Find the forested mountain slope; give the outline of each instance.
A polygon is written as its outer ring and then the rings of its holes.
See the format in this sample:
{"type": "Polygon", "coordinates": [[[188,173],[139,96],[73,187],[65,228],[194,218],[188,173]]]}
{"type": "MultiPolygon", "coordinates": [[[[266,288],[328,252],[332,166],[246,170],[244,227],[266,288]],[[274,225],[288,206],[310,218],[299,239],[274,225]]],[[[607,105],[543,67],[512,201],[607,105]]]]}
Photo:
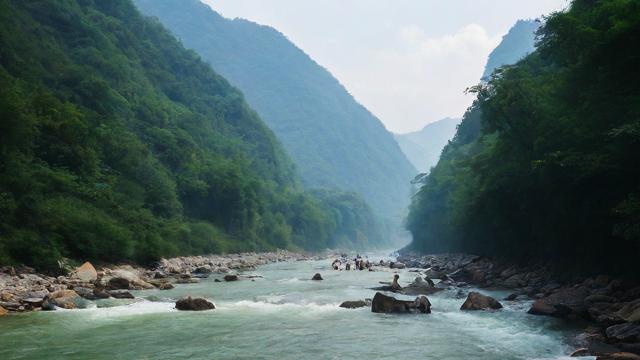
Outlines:
{"type": "Polygon", "coordinates": [[[398,216],[408,206],[409,182],[417,172],[403,154],[391,135],[377,118],[357,102],[335,78],[275,29],[239,19],[225,19],[198,0],[135,0],[144,13],[157,17],[188,47],[194,49],[219,72],[244,92],[250,105],[256,110],[277,136],[291,155],[300,171],[304,185],[309,188],[335,188],[355,192],[363,196],[376,212],[385,216],[398,216]]]}
{"type": "Polygon", "coordinates": [[[192,51],[188,51],[158,23],[143,17],[130,0],[0,1],[0,264],[20,262],[52,269],[61,257],[102,261],[150,261],[162,256],[257,249],[290,248],[320,249],[333,245],[337,237],[344,244],[343,233],[371,234],[370,223],[342,220],[342,213],[357,212],[364,219],[372,213],[358,202],[331,205],[329,201],[300,192],[292,164],[273,134],[246,103],[242,94],[216,73],[192,51]]]}
{"type": "Polygon", "coordinates": [[[455,134],[457,125],[461,119],[446,118],[428,124],[421,130],[409,133],[401,134],[394,134],[396,140],[407,157],[418,171],[426,173],[436,164],[444,147],[455,134]]]}
{"type": "Polygon", "coordinates": [[[542,23],[535,20],[518,20],[510,29],[506,35],[502,39],[500,43],[490,54],[481,79],[488,79],[493,71],[501,66],[513,64],[520,60],[527,55],[535,50],[535,35],[542,23]]]}
{"type": "Polygon", "coordinates": [[[594,1],[575,0],[567,11],[550,15],[541,31],[541,38],[537,50],[515,65],[507,67],[487,83],[476,87],[477,100],[465,116],[452,143],[445,148],[442,157],[413,200],[408,225],[414,237],[412,248],[426,252],[463,251],[527,260],[549,260],[589,272],[600,271],[625,273],[637,277],[640,248],[640,109],[640,48],[633,45],[640,42],[640,2],[627,0],[594,1]]]}

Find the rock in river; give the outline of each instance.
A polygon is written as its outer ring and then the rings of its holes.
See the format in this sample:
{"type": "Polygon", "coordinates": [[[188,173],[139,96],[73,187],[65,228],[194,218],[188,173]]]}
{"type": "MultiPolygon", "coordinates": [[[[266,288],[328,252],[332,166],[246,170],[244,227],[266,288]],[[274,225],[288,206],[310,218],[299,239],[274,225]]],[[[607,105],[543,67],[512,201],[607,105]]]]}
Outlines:
{"type": "Polygon", "coordinates": [[[345,301],[339,305],[339,307],[351,309],[364,307],[372,305],[371,304],[370,298],[369,301],[365,300],[347,301],[345,301]]]}
{"type": "Polygon", "coordinates": [[[589,291],[583,287],[578,287],[576,288],[564,288],[559,290],[547,297],[536,300],[528,312],[529,314],[540,315],[548,315],[558,317],[565,317],[569,315],[580,315],[586,313],[586,308],[584,300],[589,296],[589,291]]]}
{"type": "Polygon", "coordinates": [[[119,299],[133,299],[135,298],[129,291],[125,290],[111,290],[110,292],[109,290],[109,295],[114,298],[119,299]]]}
{"type": "Polygon", "coordinates": [[[122,277],[114,277],[109,280],[108,284],[110,289],[116,290],[123,289],[129,289],[130,285],[130,281],[126,278],[122,277]]]}
{"type": "Polygon", "coordinates": [[[606,329],[606,334],[608,339],[619,342],[636,342],[640,341],[640,324],[630,323],[620,324],[611,326],[606,329]]]}
{"type": "Polygon", "coordinates": [[[497,300],[491,297],[481,294],[477,292],[470,292],[468,295],[466,300],[461,307],[460,310],[484,310],[499,309],[503,307],[497,300]]]}
{"type": "Polygon", "coordinates": [[[175,307],[177,310],[188,311],[199,311],[215,309],[214,304],[205,299],[201,298],[197,298],[187,297],[177,301],[175,307]]]}
{"type": "MultiPolygon", "coordinates": [[[[48,300],[51,304],[61,308],[68,309],[74,309],[77,307],[77,303],[80,297],[75,291],[71,290],[59,290],[52,293],[48,296],[48,300]]],[[[43,308],[45,307],[43,303],[43,308]]]]}
{"type": "Polygon", "coordinates": [[[224,276],[224,280],[228,282],[231,281],[236,281],[238,280],[238,276],[237,275],[229,274],[224,276]]]}
{"type": "Polygon", "coordinates": [[[1,305],[0,308],[0,316],[3,316],[8,314],[8,310],[4,309],[1,305]]]}
{"type": "Polygon", "coordinates": [[[323,280],[323,279],[320,273],[316,273],[312,278],[311,280],[323,280]]]}
{"type": "Polygon", "coordinates": [[[372,312],[377,313],[430,313],[430,303],[426,296],[422,296],[418,297],[413,301],[398,300],[393,297],[387,296],[379,292],[377,292],[374,297],[372,303],[372,312]]]}

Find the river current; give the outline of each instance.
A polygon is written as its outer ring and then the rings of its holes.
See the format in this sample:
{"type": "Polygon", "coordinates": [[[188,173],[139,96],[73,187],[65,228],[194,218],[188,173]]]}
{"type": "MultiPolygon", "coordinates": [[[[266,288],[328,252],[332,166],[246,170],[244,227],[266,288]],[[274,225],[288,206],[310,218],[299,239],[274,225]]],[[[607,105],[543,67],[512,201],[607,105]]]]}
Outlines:
{"type": "MultiPolygon", "coordinates": [[[[86,309],[28,313],[9,316],[0,319],[0,359],[191,359],[460,359],[563,359],[572,349],[565,345],[574,332],[559,320],[525,314],[530,303],[502,302],[505,308],[498,311],[463,312],[458,309],[465,299],[455,290],[448,290],[429,296],[432,307],[432,314],[398,315],[371,313],[370,308],[344,309],[338,306],[342,301],[372,298],[376,291],[368,289],[392,278],[391,271],[330,271],[330,260],[277,263],[264,266],[248,273],[263,277],[233,282],[213,282],[217,274],[196,284],[177,285],[173,290],[151,290],[134,292],[137,300],[106,300],[92,304],[86,309]],[[216,310],[202,312],[182,312],[174,309],[174,300],[187,295],[207,297],[215,303],[216,310]],[[324,281],[310,281],[315,272],[321,272],[324,281]]],[[[415,278],[416,273],[400,270],[400,284],[406,284],[415,278]]],[[[500,300],[507,292],[481,290],[500,300]]]]}

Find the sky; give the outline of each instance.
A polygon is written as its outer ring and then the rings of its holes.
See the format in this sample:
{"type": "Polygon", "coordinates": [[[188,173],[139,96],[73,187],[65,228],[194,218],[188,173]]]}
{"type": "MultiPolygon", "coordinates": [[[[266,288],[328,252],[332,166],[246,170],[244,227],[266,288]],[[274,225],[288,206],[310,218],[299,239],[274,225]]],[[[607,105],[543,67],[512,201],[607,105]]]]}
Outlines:
{"type": "Polygon", "coordinates": [[[567,0],[202,0],[224,16],[230,18],[239,17],[276,28],[317,62],[329,70],[356,99],[380,119],[391,132],[402,133],[419,130],[428,123],[447,117],[461,117],[474,98],[470,95],[465,95],[463,90],[479,82],[489,53],[498,45],[502,37],[517,20],[538,18],[545,14],[564,9],[568,4],[567,0]]]}

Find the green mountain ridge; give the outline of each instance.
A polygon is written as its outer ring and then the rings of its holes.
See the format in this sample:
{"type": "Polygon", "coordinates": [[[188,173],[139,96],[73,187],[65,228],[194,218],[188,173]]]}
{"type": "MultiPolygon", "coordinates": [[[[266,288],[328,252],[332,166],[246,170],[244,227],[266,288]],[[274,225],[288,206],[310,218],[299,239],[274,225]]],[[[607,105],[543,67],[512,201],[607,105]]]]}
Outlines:
{"type": "Polygon", "coordinates": [[[481,79],[489,79],[493,71],[502,66],[516,63],[527,55],[535,50],[535,41],[536,33],[542,24],[539,20],[518,20],[503,37],[499,44],[490,54],[481,79]]]}
{"type": "Polygon", "coordinates": [[[186,46],[195,50],[219,72],[244,92],[248,101],[270,127],[291,155],[301,174],[303,183],[308,188],[331,188],[357,192],[370,204],[376,213],[388,218],[396,218],[396,223],[408,204],[410,181],[417,172],[406,158],[391,135],[377,118],[357,102],[333,76],[275,29],[241,19],[227,20],[198,0],[135,0],[143,13],[157,18],[171,30],[186,46]]]}
{"type": "Polygon", "coordinates": [[[60,257],[96,261],[153,261],[162,256],[280,248],[321,249],[338,245],[373,244],[381,240],[370,209],[354,195],[337,193],[310,194],[302,191],[292,163],[269,128],[245,102],[244,96],[159,24],[142,16],[130,0],[0,1],[0,226],[0,264],[23,263],[55,271],[60,257]]]}
{"type": "Polygon", "coordinates": [[[446,146],[437,165],[425,179],[411,206],[408,225],[414,239],[409,249],[425,252],[463,251],[526,262],[547,261],[562,269],[587,274],[602,272],[637,277],[637,257],[640,251],[640,72],[637,61],[640,56],[636,43],[640,40],[640,2],[624,0],[601,1],[574,0],[568,10],[550,15],[541,29],[538,49],[514,65],[507,66],[473,89],[478,98],[464,117],[452,142],[446,146]]]}
{"type": "Polygon", "coordinates": [[[396,140],[407,157],[418,171],[424,173],[428,172],[437,162],[444,147],[455,134],[456,128],[461,119],[445,118],[428,124],[419,131],[401,134],[393,134],[396,140]]]}

